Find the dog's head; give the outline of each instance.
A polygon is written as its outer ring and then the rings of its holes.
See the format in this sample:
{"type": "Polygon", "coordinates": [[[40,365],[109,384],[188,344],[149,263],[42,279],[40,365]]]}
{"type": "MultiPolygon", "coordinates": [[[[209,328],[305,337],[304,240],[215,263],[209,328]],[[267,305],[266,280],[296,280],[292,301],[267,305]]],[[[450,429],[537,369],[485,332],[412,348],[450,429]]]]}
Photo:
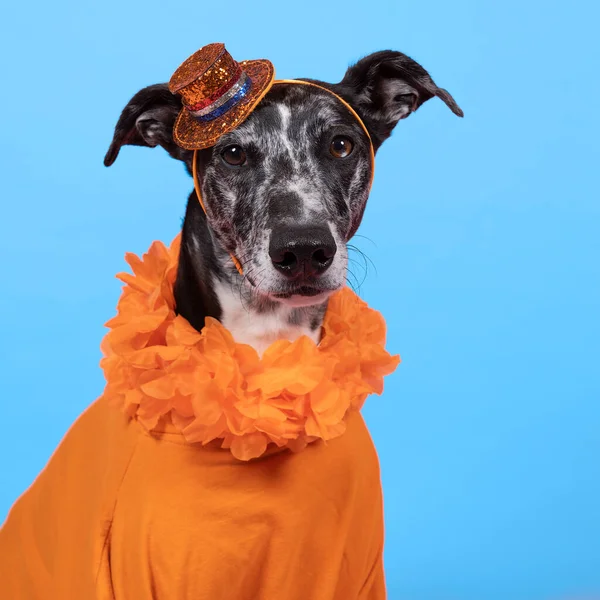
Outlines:
{"type": "MultiPolygon", "coordinates": [[[[348,108],[333,95],[314,86],[276,84],[249,117],[237,128],[223,136],[214,147],[197,152],[197,166],[206,214],[212,231],[224,249],[238,258],[243,267],[246,282],[257,294],[295,306],[321,303],[332,292],[343,286],[346,278],[347,244],[360,224],[369,193],[371,170],[369,137],[348,108]]],[[[426,101],[435,96],[441,98],[455,114],[462,116],[462,112],[449,93],[438,87],[422,67],[401,52],[383,51],[367,56],[349,69],[339,84],[315,82],[343,98],[362,118],[376,151],[399,121],[407,117],[426,101]]],[[[122,145],[162,146],[174,157],[183,161],[190,172],[194,153],[176,146],[172,134],[174,121],[182,106],[179,97],[171,94],[165,85],[153,85],[138,92],[123,111],[105,161],[106,166],[113,163],[122,145]]]]}

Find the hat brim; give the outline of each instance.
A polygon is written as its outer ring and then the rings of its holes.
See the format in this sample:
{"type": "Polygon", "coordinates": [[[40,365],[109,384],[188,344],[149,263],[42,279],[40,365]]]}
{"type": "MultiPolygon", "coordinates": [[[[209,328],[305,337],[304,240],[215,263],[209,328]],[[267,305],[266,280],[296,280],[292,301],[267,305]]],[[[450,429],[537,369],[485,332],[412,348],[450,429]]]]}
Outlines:
{"type": "Polygon", "coordinates": [[[174,125],[173,138],[177,145],[188,150],[199,150],[213,146],[221,136],[232,130],[245,120],[270,89],[274,79],[274,67],[270,61],[262,59],[247,61],[243,61],[239,63],[242,68],[251,80],[252,84],[246,96],[236,105],[222,115],[210,121],[203,122],[195,119],[185,107],[181,110],[174,125]]]}

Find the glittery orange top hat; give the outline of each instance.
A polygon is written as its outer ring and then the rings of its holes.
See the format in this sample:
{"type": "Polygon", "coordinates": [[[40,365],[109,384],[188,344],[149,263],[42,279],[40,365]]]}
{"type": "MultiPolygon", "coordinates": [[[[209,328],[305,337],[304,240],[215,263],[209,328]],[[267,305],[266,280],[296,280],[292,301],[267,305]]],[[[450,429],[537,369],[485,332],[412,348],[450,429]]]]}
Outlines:
{"type": "Polygon", "coordinates": [[[214,43],[203,47],[183,62],[172,76],[169,85],[170,92],[181,95],[184,107],[176,120],[173,134],[175,143],[188,150],[197,150],[213,146],[220,137],[244,121],[269,90],[274,80],[274,68],[270,61],[264,59],[236,62],[227,51],[223,43],[214,43]]]}

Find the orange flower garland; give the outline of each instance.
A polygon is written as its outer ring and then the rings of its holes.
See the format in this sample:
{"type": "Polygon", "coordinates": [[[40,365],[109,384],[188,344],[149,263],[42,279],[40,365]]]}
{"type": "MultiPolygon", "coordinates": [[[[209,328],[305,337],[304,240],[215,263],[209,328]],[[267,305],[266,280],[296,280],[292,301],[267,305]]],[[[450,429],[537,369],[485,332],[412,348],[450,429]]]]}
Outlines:
{"type": "Polygon", "coordinates": [[[170,418],[188,442],[206,444],[218,439],[239,460],[249,460],[263,454],[270,443],[297,451],[316,439],[331,440],[345,432],[345,415],[350,410],[359,410],[370,393],[380,394],[383,389],[383,377],[394,371],[399,362],[399,356],[392,356],[384,349],[385,325],[384,318],[346,287],[331,296],[324,322],[322,340],[318,345],[304,336],[293,342],[282,340],[273,343],[261,358],[252,347],[235,342],[229,331],[213,318],[208,318],[200,334],[181,316],[176,315],[173,288],[177,270],[180,240],[178,235],[169,248],[155,241],[142,259],[132,254],[125,256],[134,273],[117,275],[125,284],[117,309],[117,315],[106,324],[110,329],[102,343],[104,357],[101,362],[107,382],[104,396],[151,432],[163,418],[170,418]]]}

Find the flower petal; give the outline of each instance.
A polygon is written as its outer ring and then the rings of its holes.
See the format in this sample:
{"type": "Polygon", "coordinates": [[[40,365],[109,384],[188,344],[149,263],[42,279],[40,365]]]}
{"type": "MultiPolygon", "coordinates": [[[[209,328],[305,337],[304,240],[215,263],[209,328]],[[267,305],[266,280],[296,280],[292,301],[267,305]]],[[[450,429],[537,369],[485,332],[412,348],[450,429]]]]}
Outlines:
{"type": "Polygon", "coordinates": [[[232,441],[230,448],[231,452],[238,460],[247,461],[260,456],[266,451],[267,445],[267,438],[265,434],[259,432],[236,437],[232,441]]]}

